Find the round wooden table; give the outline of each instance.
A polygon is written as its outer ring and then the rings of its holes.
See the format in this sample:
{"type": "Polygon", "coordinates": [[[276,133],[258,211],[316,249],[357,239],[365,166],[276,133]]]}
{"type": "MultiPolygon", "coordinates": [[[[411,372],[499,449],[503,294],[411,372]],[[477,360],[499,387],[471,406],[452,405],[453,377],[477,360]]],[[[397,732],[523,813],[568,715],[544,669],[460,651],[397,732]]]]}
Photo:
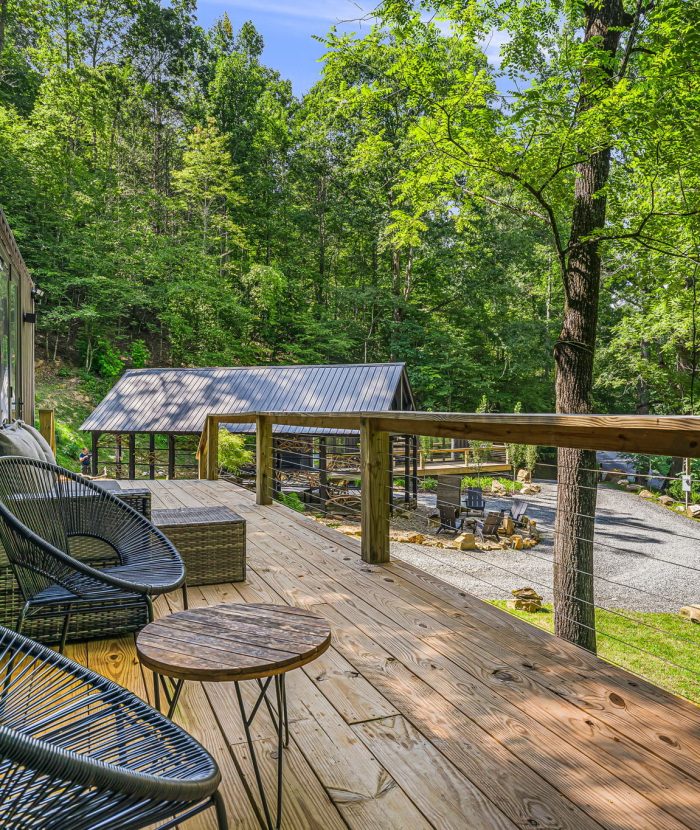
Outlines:
{"type": "Polygon", "coordinates": [[[160,709],[160,690],[162,686],[169,704],[168,718],[173,716],[184,682],[189,680],[209,682],[233,682],[259,793],[262,810],[258,815],[263,828],[281,827],[283,750],[288,745],[289,735],[285,683],[285,673],[311,662],[329,647],[331,639],[330,626],[324,619],[303,609],[289,606],[261,604],[226,604],[182,611],[152,622],[138,634],[136,646],[141,663],[153,671],[156,707],[160,709]],[[250,728],[264,701],[276,730],[278,743],[277,805],[276,819],[273,823],[264,788],[250,728]],[[258,696],[250,712],[246,711],[239,683],[248,679],[258,683],[258,696]],[[274,682],[274,701],[269,700],[268,691],[274,682]]]}

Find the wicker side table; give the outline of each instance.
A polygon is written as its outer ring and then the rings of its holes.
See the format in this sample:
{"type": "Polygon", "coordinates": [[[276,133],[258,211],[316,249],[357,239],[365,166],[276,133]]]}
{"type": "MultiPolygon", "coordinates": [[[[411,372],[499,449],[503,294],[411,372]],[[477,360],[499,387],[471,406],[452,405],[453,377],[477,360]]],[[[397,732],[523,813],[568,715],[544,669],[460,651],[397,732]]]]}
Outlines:
{"type": "Polygon", "coordinates": [[[152,511],[152,521],[170,540],[178,550],[186,566],[188,586],[203,585],[244,580],[246,574],[245,519],[224,506],[194,508],[156,509],[152,511]]]}

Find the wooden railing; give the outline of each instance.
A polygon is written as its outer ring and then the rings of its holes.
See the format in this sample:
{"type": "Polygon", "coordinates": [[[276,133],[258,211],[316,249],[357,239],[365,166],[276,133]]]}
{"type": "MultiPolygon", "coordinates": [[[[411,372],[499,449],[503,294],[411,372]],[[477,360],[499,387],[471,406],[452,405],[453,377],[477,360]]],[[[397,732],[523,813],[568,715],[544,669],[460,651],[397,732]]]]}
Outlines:
{"type": "Polygon", "coordinates": [[[49,444],[53,453],[56,453],[55,411],[55,409],[47,408],[41,408],[39,411],[39,430],[41,434],[49,444]]]}
{"type": "Polygon", "coordinates": [[[273,463],[273,425],[358,430],[360,435],[361,477],[361,555],[368,563],[388,562],[390,506],[387,496],[392,475],[389,445],[389,434],[408,434],[507,443],[513,443],[674,456],[686,458],[700,457],[700,417],[680,416],[662,417],[646,416],[487,414],[414,412],[316,413],[260,412],[240,414],[211,414],[206,418],[198,452],[200,478],[214,479],[218,478],[218,426],[227,423],[256,423],[256,501],[263,505],[272,503],[273,463]]]}

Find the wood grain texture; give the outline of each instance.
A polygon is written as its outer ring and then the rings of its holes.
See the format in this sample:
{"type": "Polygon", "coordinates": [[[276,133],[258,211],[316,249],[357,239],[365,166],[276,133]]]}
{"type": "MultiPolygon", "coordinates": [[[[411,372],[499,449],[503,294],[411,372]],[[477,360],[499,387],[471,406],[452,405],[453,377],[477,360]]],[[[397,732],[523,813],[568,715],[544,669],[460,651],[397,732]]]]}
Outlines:
{"type": "Polygon", "coordinates": [[[137,653],[143,665],[168,677],[215,682],[256,679],[278,674],[297,668],[313,660],[328,648],[331,638],[330,627],[324,620],[302,609],[266,604],[227,604],[178,612],[149,624],[138,635],[136,645],[137,653]]]}
{"type": "Polygon", "coordinates": [[[255,419],[256,427],[256,502],[260,505],[272,504],[273,475],[273,444],[272,421],[264,416],[259,416],[255,419]]]}
{"type": "MultiPolygon", "coordinates": [[[[319,659],[288,676],[292,750],[285,780],[290,807],[283,826],[297,830],[312,827],[391,828],[395,827],[485,830],[516,827],[622,830],[700,828],[700,711],[694,706],[400,561],[380,566],[361,561],[359,542],[276,504],[258,507],[252,494],[225,482],[149,481],[154,507],[226,506],[248,520],[248,580],[191,590],[192,608],[234,603],[294,604],[323,618],[333,626],[333,644],[319,659]]],[[[248,827],[250,812],[236,770],[251,771],[229,683],[192,683],[185,686],[176,718],[214,752],[224,772],[225,797],[232,826],[248,827]]],[[[143,693],[132,640],[111,644],[75,647],[74,656],[143,693]]],[[[262,718],[254,736],[263,753],[266,780],[274,791],[271,725],[262,718]]],[[[181,597],[178,591],[166,598],[171,610],[179,610],[181,597]]],[[[195,830],[211,826],[198,817],[187,825],[195,830]]],[[[157,615],[167,610],[159,600],[157,615]]]]}
{"type": "Polygon", "coordinates": [[[389,561],[390,555],[389,533],[390,521],[389,499],[390,495],[391,475],[388,433],[377,430],[371,420],[361,418],[360,427],[360,462],[362,479],[361,498],[361,555],[364,562],[381,563],[389,561]]]}
{"type": "MultiPolygon", "coordinates": [[[[416,434],[429,436],[566,447],[696,457],[700,457],[700,418],[692,416],[581,415],[407,412],[312,413],[264,412],[275,424],[314,427],[332,427],[358,430],[362,419],[371,421],[376,429],[398,434],[416,434]]],[[[216,423],[252,423],[260,413],[230,414],[221,413],[213,416],[216,423]]]]}

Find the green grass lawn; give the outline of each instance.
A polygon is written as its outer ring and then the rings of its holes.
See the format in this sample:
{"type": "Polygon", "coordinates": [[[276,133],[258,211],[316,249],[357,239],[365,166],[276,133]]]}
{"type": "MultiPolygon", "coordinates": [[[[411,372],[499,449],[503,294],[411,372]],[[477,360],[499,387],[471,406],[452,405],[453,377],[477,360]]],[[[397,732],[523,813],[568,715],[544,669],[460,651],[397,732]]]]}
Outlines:
{"type": "MultiPolygon", "coordinates": [[[[625,616],[597,609],[596,616],[598,655],[603,658],[649,680],[657,685],[700,704],[700,663],[698,659],[700,644],[700,625],[695,625],[673,614],[620,611],[625,616]]],[[[513,611],[508,612],[531,624],[553,633],[554,618],[551,605],[546,605],[543,611],[536,613],[513,611]]],[[[506,601],[492,601],[493,605],[506,610],[506,601]]]]}

